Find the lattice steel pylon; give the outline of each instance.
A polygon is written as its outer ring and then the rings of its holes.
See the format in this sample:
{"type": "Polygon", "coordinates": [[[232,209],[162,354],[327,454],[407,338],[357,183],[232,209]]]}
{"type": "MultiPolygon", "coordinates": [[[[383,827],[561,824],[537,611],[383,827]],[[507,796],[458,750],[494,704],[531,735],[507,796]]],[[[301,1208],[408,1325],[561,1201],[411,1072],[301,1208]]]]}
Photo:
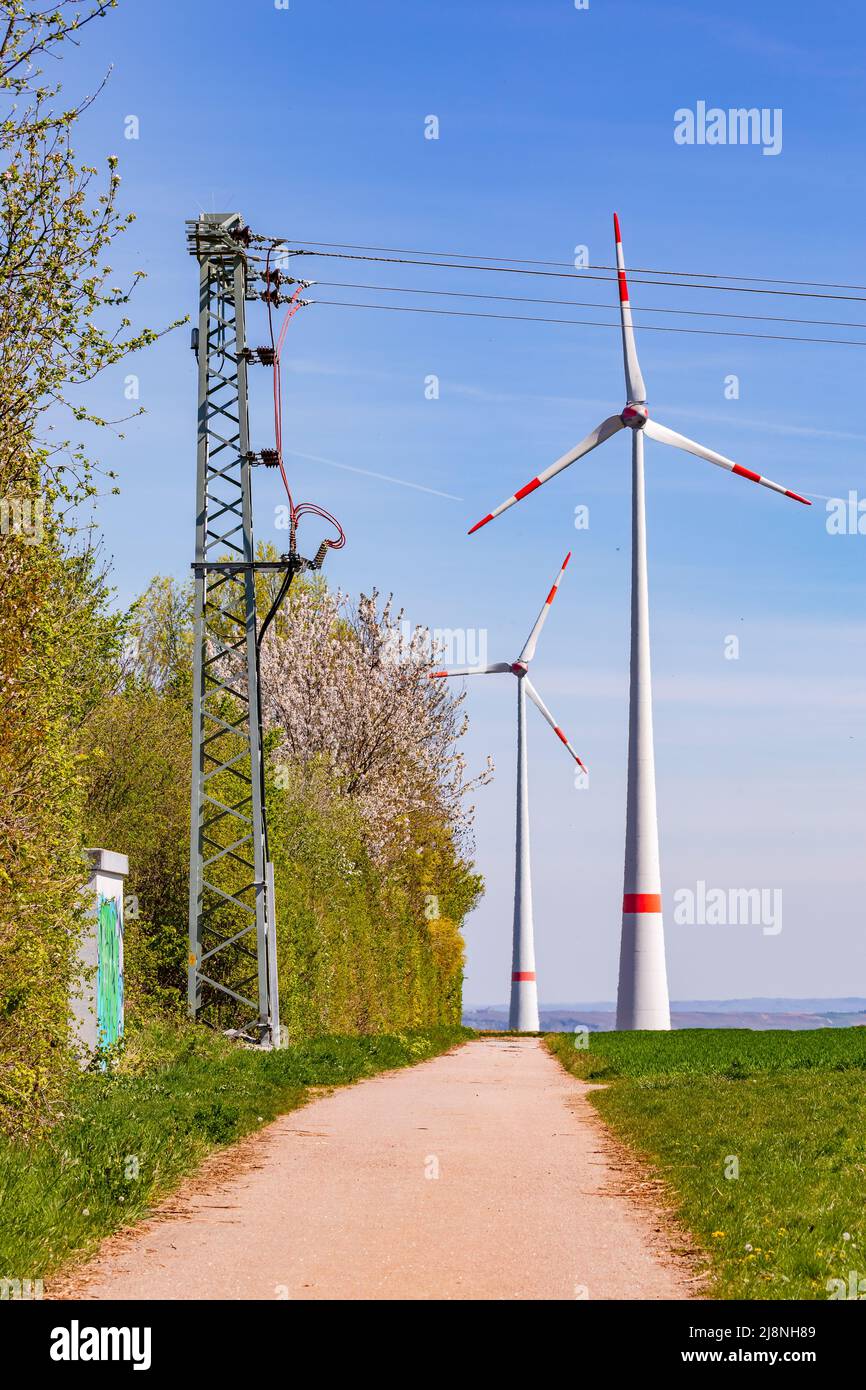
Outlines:
{"type": "Polygon", "coordinates": [[[255,565],[251,489],[252,455],[249,438],[245,312],[248,284],[245,226],[239,214],[210,214],[188,224],[188,248],[201,267],[198,339],[198,432],[195,565],[193,731],[190,863],[188,1004],[191,1015],[222,1028],[235,1028],[266,1046],[280,1045],[272,869],[267,864],[258,676],[255,571],[278,565],[255,565]]]}

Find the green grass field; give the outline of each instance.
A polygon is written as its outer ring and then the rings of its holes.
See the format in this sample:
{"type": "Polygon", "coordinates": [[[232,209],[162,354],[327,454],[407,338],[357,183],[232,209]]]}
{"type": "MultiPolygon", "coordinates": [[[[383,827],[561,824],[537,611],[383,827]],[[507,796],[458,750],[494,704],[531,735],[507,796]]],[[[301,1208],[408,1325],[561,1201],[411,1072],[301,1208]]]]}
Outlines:
{"type": "Polygon", "coordinates": [[[685,1030],[668,1033],[590,1033],[588,1049],[578,1048],[574,1034],[549,1034],[547,1044],[565,1067],[579,1077],[605,1085],[589,1097],[611,1129],[668,1181],[678,1216],[703,1253],[709,1297],[757,1299],[827,1299],[844,1284],[847,1290],[863,1279],[862,1296],[866,1296],[866,1028],[795,1032],[735,1030],[685,1030]]]}
{"type": "Polygon", "coordinates": [[[336,1086],[432,1057],[474,1034],[460,1027],[438,1027],[401,1034],[370,1036],[326,1036],[270,1054],[244,1049],[200,1027],[158,1025],[131,1038],[114,1074],[88,1072],[77,1079],[56,1127],[26,1144],[0,1139],[0,1280],[34,1280],[93,1250],[104,1236],[140,1217],[196,1167],[210,1150],[233,1142],[306,1100],[310,1086],[336,1086]]]}

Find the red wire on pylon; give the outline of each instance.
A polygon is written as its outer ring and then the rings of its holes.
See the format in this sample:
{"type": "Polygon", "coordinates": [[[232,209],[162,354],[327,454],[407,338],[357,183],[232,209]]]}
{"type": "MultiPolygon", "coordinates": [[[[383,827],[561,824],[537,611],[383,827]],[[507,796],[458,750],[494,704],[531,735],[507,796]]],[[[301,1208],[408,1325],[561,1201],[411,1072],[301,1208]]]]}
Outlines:
{"type": "Polygon", "coordinates": [[[267,289],[266,298],[270,339],[273,352],[273,379],[275,442],[278,464],[289,503],[290,531],[293,547],[297,523],[302,516],[309,515],[317,516],[334,526],[338,534],[336,539],[326,538],[324,544],[333,549],[343,548],[345,542],[345,534],[339,521],[329,511],[317,504],[309,502],[294,503],[283,460],[282,437],[281,354],[289,322],[302,304],[299,298],[303,286],[299,284],[292,296],[278,337],[275,341],[270,283],[270,265],[271,247],[267,251],[265,280],[267,289]]]}

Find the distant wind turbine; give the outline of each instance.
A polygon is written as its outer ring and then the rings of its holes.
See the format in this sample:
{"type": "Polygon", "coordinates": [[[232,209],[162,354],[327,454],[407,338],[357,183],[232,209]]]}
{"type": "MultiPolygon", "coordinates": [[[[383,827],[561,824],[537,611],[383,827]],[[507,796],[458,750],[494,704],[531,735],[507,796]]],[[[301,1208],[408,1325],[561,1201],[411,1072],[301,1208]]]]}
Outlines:
{"type": "Polygon", "coordinates": [[[526,694],[531,699],[578,765],[586,772],[585,766],[530,681],[528,675],[528,666],[534,655],[539,637],[571,556],[569,552],[518,658],[512,662],[431,672],[430,679],[480,674],[511,673],[517,678],[518,751],[517,771],[516,848],[512,971],[509,1028],[524,1032],[539,1032],[539,1021],[531,885],[526,720],[526,694]]]}
{"type": "Polygon", "coordinates": [[[809,500],[649,418],[645,386],[637,356],[618,216],[614,214],[615,234],[627,403],[621,413],[607,418],[582,441],[471,528],[470,535],[625,427],[632,431],[632,572],[630,689],[626,835],[620,964],[616,1028],[663,1030],[671,1028],[664,945],[658,841],[652,711],[643,452],[644,435],[698,457],[808,506],[809,500]]]}

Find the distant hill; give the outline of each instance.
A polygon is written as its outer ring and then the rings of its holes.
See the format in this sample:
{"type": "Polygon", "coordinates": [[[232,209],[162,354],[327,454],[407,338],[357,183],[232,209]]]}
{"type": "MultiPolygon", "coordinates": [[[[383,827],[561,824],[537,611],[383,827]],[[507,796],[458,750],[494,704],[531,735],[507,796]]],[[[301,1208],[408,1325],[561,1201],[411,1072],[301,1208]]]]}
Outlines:
{"type": "MultiPolygon", "coordinates": [[[[846,997],[826,999],[776,999],[766,998],[714,1001],[673,1001],[671,1007],[672,1026],[676,1029],[691,1028],[746,1028],[760,1030],[800,1030],[830,1027],[866,1026],[866,997],[846,997]]],[[[592,1031],[609,1031],[615,1028],[615,1006],[609,1001],[553,1004],[540,1007],[541,1030],[553,1032],[569,1032],[582,1025],[592,1031]]],[[[464,1024],[480,1031],[507,1029],[508,1009],[506,1005],[466,1006],[463,1017],[464,1024]]]]}

